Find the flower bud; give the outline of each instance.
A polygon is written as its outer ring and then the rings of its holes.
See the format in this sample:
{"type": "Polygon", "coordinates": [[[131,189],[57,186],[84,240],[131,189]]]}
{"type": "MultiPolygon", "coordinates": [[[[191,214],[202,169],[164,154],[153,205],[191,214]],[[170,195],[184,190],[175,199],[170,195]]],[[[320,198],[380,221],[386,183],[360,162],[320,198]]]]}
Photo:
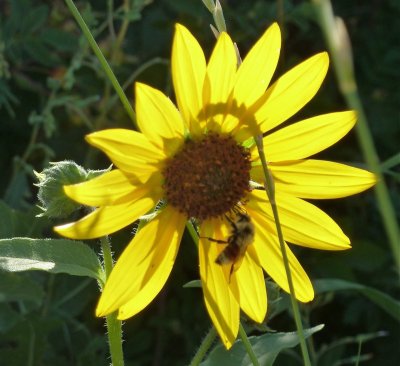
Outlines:
{"type": "Polygon", "coordinates": [[[105,172],[104,170],[98,171],[87,171],[73,161],[64,160],[66,161],[54,162],[50,163],[51,165],[40,173],[34,172],[39,182],[35,185],[39,187],[38,195],[37,196],[41,206],[38,207],[44,211],[37,216],[44,216],[52,218],[63,218],[68,216],[73,212],[81,207],[82,205],[70,199],[65,193],[63,187],[65,185],[75,184],[83,182],[93,178],[105,172]]]}

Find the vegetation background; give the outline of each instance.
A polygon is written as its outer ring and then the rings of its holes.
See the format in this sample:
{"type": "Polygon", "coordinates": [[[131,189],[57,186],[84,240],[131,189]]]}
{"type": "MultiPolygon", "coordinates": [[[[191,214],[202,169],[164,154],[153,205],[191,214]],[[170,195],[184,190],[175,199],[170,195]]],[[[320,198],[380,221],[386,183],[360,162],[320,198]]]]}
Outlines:
{"type": "MultiPolygon", "coordinates": [[[[106,169],[111,162],[84,142],[84,137],[88,132],[108,127],[132,128],[129,118],[64,2],[60,0],[8,0],[0,2],[0,195],[0,238],[21,237],[55,237],[51,227],[58,222],[38,217],[34,170],[41,172],[52,161],[71,159],[87,168],[106,169]]],[[[0,365],[66,365],[99,366],[109,364],[104,322],[93,315],[99,292],[93,279],[40,272],[5,273],[0,272],[0,365]]],[[[174,23],[180,22],[189,28],[209,55],[215,40],[209,28],[212,18],[200,0],[153,0],[99,1],[75,1],[129,97],[133,101],[133,82],[137,80],[161,89],[173,98],[169,62],[174,23]]],[[[400,49],[398,45],[400,2],[396,0],[349,1],[335,0],[333,6],[336,14],[344,19],[352,41],[357,82],[380,158],[384,161],[399,154],[400,128],[399,108],[400,94],[400,49]]],[[[124,351],[127,365],[182,365],[188,363],[210,326],[200,289],[182,287],[185,283],[198,278],[197,252],[189,237],[185,236],[176,265],[166,286],[150,306],[124,324],[124,351]]],[[[313,303],[302,307],[307,327],[325,323],[325,328],[314,335],[311,352],[318,356],[318,365],[354,365],[360,340],[364,339],[359,360],[366,365],[397,365],[400,357],[399,343],[400,333],[399,322],[357,290],[334,291],[319,294],[313,303]]],[[[395,298],[399,296],[399,280],[372,190],[353,197],[316,203],[337,221],[352,241],[353,250],[336,253],[294,249],[312,279],[340,279],[377,289],[395,298]]],[[[249,1],[227,0],[222,2],[229,32],[243,55],[273,21],[279,21],[283,31],[283,50],[276,77],[311,55],[326,49],[313,7],[309,1],[291,0],[272,1],[260,0],[249,1]]],[[[292,120],[347,109],[331,69],[320,93],[292,120]]],[[[349,162],[364,167],[363,159],[354,131],[339,143],[318,156],[331,160],[349,162]]],[[[284,304],[279,310],[269,314],[268,327],[278,331],[296,330],[288,308],[284,304]]],[[[384,174],[396,212],[400,212],[399,161],[384,174]]],[[[131,236],[132,226],[113,235],[112,244],[117,257],[131,236]]],[[[301,365],[297,349],[280,355],[276,365],[301,365]]],[[[99,244],[94,240],[88,243],[99,253],[99,244]]]]}

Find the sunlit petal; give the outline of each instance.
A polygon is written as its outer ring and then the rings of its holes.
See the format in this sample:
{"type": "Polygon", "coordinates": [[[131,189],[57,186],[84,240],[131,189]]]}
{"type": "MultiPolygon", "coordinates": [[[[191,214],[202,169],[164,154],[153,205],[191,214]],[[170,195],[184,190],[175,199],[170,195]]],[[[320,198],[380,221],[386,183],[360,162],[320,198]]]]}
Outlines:
{"type": "Polygon", "coordinates": [[[166,156],[162,150],[157,148],[147,140],[143,134],[135,131],[123,129],[109,129],[92,133],[86,136],[87,141],[94,146],[105,152],[112,162],[122,171],[138,178],[142,182],[158,170],[163,162],[166,156]]]}
{"type": "Polygon", "coordinates": [[[175,139],[182,141],[184,133],[184,124],[181,115],[169,98],[168,98],[160,91],[144,84],[136,83],[136,109],[138,126],[147,138],[155,144],[161,149],[167,149],[170,145],[168,142],[166,145],[165,141],[171,141],[175,139]]]}
{"type": "MultiPolygon", "coordinates": [[[[308,159],[310,160],[302,160],[290,161],[279,163],[270,163],[269,166],[275,179],[276,190],[302,198],[317,199],[328,199],[344,197],[361,192],[373,186],[376,182],[376,178],[374,174],[365,170],[338,163],[327,161],[308,159]]],[[[252,167],[252,179],[259,182],[263,182],[263,171],[261,166],[252,167]]]]}
{"type": "MultiPolygon", "coordinates": [[[[255,237],[254,246],[257,257],[257,259],[270,277],[286,292],[290,292],[282,254],[277,236],[266,229],[266,222],[265,218],[249,208],[248,210],[253,220],[255,227],[255,237]]],[[[310,280],[306,273],[288,246],[285,244],[288,260],[293,282],[296,297],[299,301],[306,302],[311,301],[314,297],[314,291],[310,280]]]]}
{"type": "Polygon", "coordinates": [[[229,107],[229,103],[227,102],[232,89],[237,65],[237,59],[235,50],[232,41],[227,33],[223,32],[219,35],[217,43],[214,49],[207,67],[203,90],[204,118],[215,124],[214,131],[221,125],[223,118],[229,107]]]}
{"type": "Polygon", "coordinates": [[[172,78],[177,102],[179,110],[182,114],[185,122],[192,133],[196,135],[200,133],[200,127],[198,123],[197,118],[202,109],[202,92],[206,68],[206,63],[203,51],[197,41],[189,31],[184,26],[177,24],[176,27],[172,50],[172,78]]]}
{"type": "MultiPolygon", "coordinates": [[[[296,244],[317,249],[330,250],[344,250],[350,248],[350,241],[333,219],[317,207],[301,199],[280,192],[276,192],[276,200],[282,229],[285,240],[290,242],[296,244]]],[[[250,206],[255,208],[264,215],[265,219],[273,223],[274,219],[272,212],[271,206],[264,191],[253,190],[251,194],[251,201],[250,206]]]]}
{"type": "Polygon", "coordinates": [[[107,206],[102,206],[78,221],[58,226],[54,228],[57,233],[66,237],[74,239],[90,239],[99,237],[113,233],[132,223],[153,208],[161,197],[154,192],[150,192],[148,188],[144,187],[133,191],[132,195],[128,201],[122,204],[107,206]]]}
{"type": "Polygon", "coordinates": [[[236,339],[239,327],[239,305],[236,299],[239,297],[232,292],[232,286],[227,285],[227,279],[225,266],[220,266],[214,262],[221,250],[220,245],[205,238],[221,238],[219,231],[220,220],[203,221],[200,230],[199,253],[200,272],[206,307],[212,321],[226,348],[230,348],[236,339]]]}
{"type": "Polygon", "coordinates": [[[240,307],[250,318],[259,323],[263,321],[266,315],[267,307],[267,295],[262,268],[252,259],[247,252],[244,257],[241,265],[235,274],[236,280],[238,285],[240,297],[240,307]]]}
{"type": "Polygon", "coordinates": [[[268,131],[275,127],[296,113],[314,97],[326,75],[328,69],[329,61],[328,54],[325,51],[310,58],[293,68],[277,80],[274,84],[269,87],[264,96],[256,103],[255,110],[255,117],[259,124],[260,130],[264,132],[268,131]]]}
{"type": "Polygon", "coordinates": [[[234,102],[239,106],[242,104],[249,106],[255,102],[266,90],[275,71],[279,58],[281,46],[281,35],[279,27],[277,23],[273,23],[253,46],[242,62],[238,70],[235,82],[234,95],[234,102]]]}
{"type": "MultiPolygon", "coordinates": [[[[164,215],[159,220],[163,220],[157,227],[153,226],[141,234],[141,242],[153,248],[154,253],[149,254],[152,256],[151,262],[155,265],[149,264],[148,270],[141,282],[137,293],[126,303],[119,308],[118,319],[124,320],[136,314],[148,305],[161,290],[168,278],[174,264],[177,253],[186,222],[186,218],[175,210],[167,207],[161,215],[164,215]],[[168,219],[168,224],[165,223],[168,219]]],[[[128,259],[125,270],[120,266],[120,271],[124,270],[129,273],[135,274],[128,259]]],[[[136,254],[141,250],[138,244],[136,246],[136,254]]],[[[133,264],[133,268],[137,268],[137,264],[133,264]]],[[[150,259],[146,257],[146,262],[150,259]]],[[[114,282],[119,280],[118,277],[114,282]]],[[[146,263],[139,263],[141,265],[146,263]]]]}
{"type": "Polygon", "coordinates": [[[64,186],[65,193],[72,199],[82,204],[94,207],[104,205],[109,205],[116,202],[122,203],[121,200],[130,198],[130,194],[139,187],[130,181],[128,177],[118,169],[115,169],[90,180],[82,183],[72,185],[64,186]]]}
{"type": "Polygon", "coordinates": [[[289,160],[294,160],[306,158],[323,150],[334,144],[346,135],[354,125],[357,117],[355,111],[348,111],[322,115],[302,121],[281,129],[263,138],[264,147],[268,161],[273,162],[289,160]]]}
{"type": "Polygon", "coordinates": [[[158,215],[138,232],[134,238],[121,255],[112,271],[100,298],[96,311],[96,316],[104,316],[120,308],[119,318],[124,319],[135,314],[150,302],[158,293],[166,281],[174,264],[186,220],[176,210],[167,208],[158,215]]]}

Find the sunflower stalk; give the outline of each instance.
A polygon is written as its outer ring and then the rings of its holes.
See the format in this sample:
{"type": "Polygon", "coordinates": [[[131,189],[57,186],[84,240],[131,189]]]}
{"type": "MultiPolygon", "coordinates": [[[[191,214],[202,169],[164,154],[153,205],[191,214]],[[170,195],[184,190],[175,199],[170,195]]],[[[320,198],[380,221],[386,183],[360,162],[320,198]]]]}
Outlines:
{"type": "MultiPolygon", "coordinates": [[[[106,317],[107,334],[109,342],[109,345],[112,363],[113,366],[124,366],[124,362],[122,344],[122,326],[121,321],[117,319],[117,313],[115,312],[106,317]]],[[[102,237],[100,240],[103,257],[105,274],[107,279],[112,271],[113,263],[112,253],[110,243],[108,237],[102,237]]]]}
{"type": "Polygon", "coordinates": [[[264,151],[262,135],[257,135],[255,139],[258,151],[262,165],[264,174],[264,184],[267,195],[272,209],[275,222],[284,264],[286,274],[289,286],[292,309],[300,341],[300,345],[305,366],[311,366],[311,364],[308,350],[304,335],[304,332],[299,309],[296,299],[294,286],[285,245],[276,202],[275,195],[274,181],[267,164],[264,151]]]}
{"type": "Polygon", "coordinates": [[[248,355],[254,366],[260,366],[256,355],[253,349],[245,331],[241,323],[239,323],[239,333],[242,340],[244,346],[248,355]]]}
{"type": "Polygon", "coordinates": [[[203,340],[201,344],[191,362],[189,366],[198,366],[205,356],[214,342],[217,335],[217,334],[216,330],[214,326],[212,326],[206,336],[203,340]]]}
{"type": "Polygon", "coordinates": [[[116,77],[95,40],[92,34],[84,20],[79,11],[72,0],[65,0],[68,7],[81,29],[83,33],[93,50],[95,54],[103,68],[108,78],[112,84],[120,99],[124,107],[130,118],[136,127],[136,118],[135,113],[131,105],[116,77]]]}
{"type": "Polygon", "coordinates": [[[330,0],[311,0],[315,7],[318,19],[326,40],[327,45],[331,55],[334,69],[340,90],[346,101],[349,107],[357,111],[358,119],[356,126],[356,133],[365,159],[369,167],[377,177],[377,181],[375,191],[379,209],[393,255],[398,274],[400,274],[400,238],[399,227],[396,221],[396,216],[388,190],[382,173],[382,169],[372,136],[357,88],[357,83],[355,79],[350,40],[343,22],[340,18],[335,18],[333,12],[330,0]]]}

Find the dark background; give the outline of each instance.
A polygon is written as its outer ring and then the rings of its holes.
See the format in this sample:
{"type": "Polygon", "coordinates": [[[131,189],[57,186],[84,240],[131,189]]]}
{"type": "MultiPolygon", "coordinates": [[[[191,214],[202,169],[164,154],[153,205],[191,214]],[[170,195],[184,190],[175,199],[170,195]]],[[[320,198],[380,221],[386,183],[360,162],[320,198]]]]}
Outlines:
{"type": "MultiPolygon", "coordinates": [[[[0,165],[3,179],[0,179],[1,214],[12,217],[13,227],[1,226],[0,237],[20,236],[53,237],[51,227],[59,222],[35,217],[38,212],[33,170],[40,171],[51,161],[71,159],[87,168],[105,169],[110,162],[84,142],[84,135],[93,130],[108,127],[133,127],[118,99],[113,101],[113,90],[63,1],[14,0],[0,2],[0,165]]],[[[98,294],[97,284],[92,280],[77,277],[31,272],[15,274],[2,274],[31,285],[36,293],[32,298],[0,299],[0,365],[109,365],[104,321],[93,316],[98,294]]],[[[396,0],[355,1],[335,0],[333,6],[336,14],[344,19],[352,42],[357,82],[381,161],[399,153],[400,50],[398,46],[400,3],[396,0]]],[[[136,75],[135,79],[161,89],[173,98],[169,62],[174,23],[179,22],[187,26],[199,41],[208,57],[215,41],[209,28],[212,18],[200,0],[176,0],[134,1],[129,16],[131,20],[121,48],[116,53],[107,22],[107,1],[76,1],[121,83],[136,75]]],[[[124,324],[124,348],[127,365],[179,365],[188,363],[211,325],[204,306],[201,290],[182,288],[185,283],[198,278],[197,252],[189,236],[185,235],[176,264],[165,288],[145,310],[124,324]]],[[[399,296],[398,278],[372,190],[352,197],[316,203],[336,220],[352,241],[353,250],[337,253],[294,249],[312,279],[337,278],[373,287],[395,298],[399,296]]],[[[356,364],[346,360],[357,354],[357,335],[385,331],[385,337],[374,336],[361,347],[365,365],[396,365],[399,358],[399,324],[375,304],[354,290],[320,295],[304,311],[311,326],[324,323],[326,327],[314,336],[313,344],[317,353],[329,348],[319,360],[320,365],[356,364]]],[[[301,61],[326,48],[312,5],[306,1],[231,1],[222,1],[228,29],[243,55],[274,20],[279,22],[283,32],[283,50],[275,78],[301,61]]],[[[319,94],[292,121],[322,113],[346,110],[331,68],[319,94]]],[[[354,130],[335,146],[320,154],[321,158],[364,165],[354,130]]],[[[385,174],[396,213],[400,211],[399,186],[400,171],[398,165],[385,174]]],[[[268,322],[269,327],[278,331],[294,331],[295,327],[289,311],[282,311],[268,322]]],[[[117,257],[131,236],[132,227],[113,235],[112,244],[117,257]]],[[[277,365],[301,365],[295,356],[289,353],[278,358],[277,365]]],[[[121,20],[116,10],[114,25],[116,32],[120,30],[121,20]]],[[[125,89],[129,99],[133,101],[133,81],[125,89]]],[[[124,3],[116,1],[113,9],[118,10],[124,3]]],[[[89,243],[99,253],[98,243],[93,241],[89,243]]]]}

